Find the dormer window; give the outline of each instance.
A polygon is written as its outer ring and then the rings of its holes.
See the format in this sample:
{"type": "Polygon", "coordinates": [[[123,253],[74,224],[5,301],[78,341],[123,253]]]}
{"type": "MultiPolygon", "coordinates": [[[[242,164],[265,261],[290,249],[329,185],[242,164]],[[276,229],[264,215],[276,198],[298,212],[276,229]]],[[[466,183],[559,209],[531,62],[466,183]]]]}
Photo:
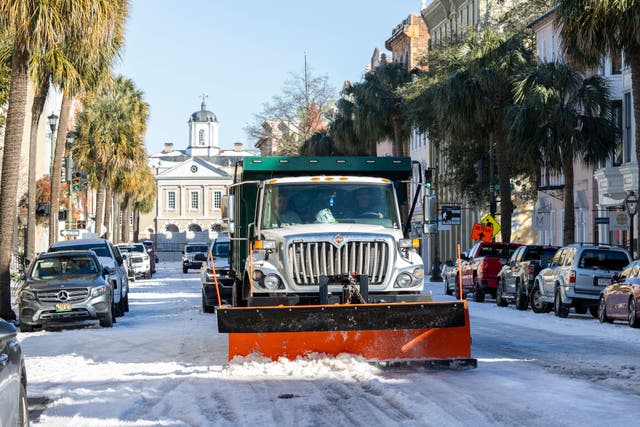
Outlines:
{"type": "Polygon", "coordinates": [[[199,145],[205,145],[205,132],[204,130],[200,130],[199,133],[199,145]]]}

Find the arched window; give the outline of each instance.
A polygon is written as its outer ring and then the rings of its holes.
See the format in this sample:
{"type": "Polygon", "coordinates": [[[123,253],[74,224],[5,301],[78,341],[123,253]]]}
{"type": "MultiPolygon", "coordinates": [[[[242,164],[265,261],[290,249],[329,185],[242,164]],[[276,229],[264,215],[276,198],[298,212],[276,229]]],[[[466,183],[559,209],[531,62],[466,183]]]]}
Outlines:
{"type": "Polygon", "coordinates": [[[204,130],[200,130],[199,133],[199,145],[205,145],[205,132],[204,130]]]}
{"type": "Polygon", "coordinates": [[[165,231],[174,232],[179,232],[179,229],[177,225],[173,224],[167,224],[165,228],[165,231]]]}
{"type": "Polygon", "coordinates": [[[202,228],[197,224],[193,224],[193,223],[188,226],[188,231],[197,232],[201,232],[202,230],[202,228]]]}

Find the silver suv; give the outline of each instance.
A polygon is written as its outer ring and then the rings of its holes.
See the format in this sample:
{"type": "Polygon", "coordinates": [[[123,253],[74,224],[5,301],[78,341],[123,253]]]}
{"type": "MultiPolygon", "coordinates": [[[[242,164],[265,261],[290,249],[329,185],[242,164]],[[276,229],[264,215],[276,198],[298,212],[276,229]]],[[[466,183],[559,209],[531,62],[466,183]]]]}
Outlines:
{"type": "Polygon", "coordinates": [[[18,302],[20,317],[20,328],[22,332],[28,332],[39,326],[59,326],[64,324],[98,320],[102,327],[111,327],[115,319],[115,311],[113,303],[113,288],[106,278],[109,268],[103,268],[94,252],[89,250],[77,251],[71,250],[51,253],[41,253],[31,265],[22,278],[23,282],[18,292],[18,302]]]}
{"type": "Polygon", "coordinates": [[[549,312],[552,308],[557,317],[567,317],[572,306],[577,314],[583,314],[589,311],[593,317],[598,317],[598,302],[601,291],[612,282],[614,274],[619,273],[631,262],[631,258],[626,250],[616,247],[596,245],[573,244],[561,248],[556,252],[551,261],[536,277],[531,295],[531,305],[534,312],[549,312]]]}
{"type": "Polygon", "coordinates": [[[207,256],[209,249],[208,243],[190,243],[185,245],[182,255],[182,263],[183,273],[187,273],[189,269],[201,269],[203,262],[206,262],[207,256]]]}

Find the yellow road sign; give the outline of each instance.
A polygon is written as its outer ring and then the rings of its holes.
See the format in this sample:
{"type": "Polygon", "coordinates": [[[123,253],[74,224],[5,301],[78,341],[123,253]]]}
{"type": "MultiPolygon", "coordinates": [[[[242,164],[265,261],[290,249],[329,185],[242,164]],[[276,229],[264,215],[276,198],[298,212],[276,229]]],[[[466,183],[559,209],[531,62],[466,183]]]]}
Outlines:
{"type": "Polygon", "coordinates": [[[499,233],[501,229],[500,225],[491,214],[487,214],[480,219],[480,223],[486,226],[486,225],[490,225],[493,227],[493,231],[492,238],[493,238],[499,233]]]}

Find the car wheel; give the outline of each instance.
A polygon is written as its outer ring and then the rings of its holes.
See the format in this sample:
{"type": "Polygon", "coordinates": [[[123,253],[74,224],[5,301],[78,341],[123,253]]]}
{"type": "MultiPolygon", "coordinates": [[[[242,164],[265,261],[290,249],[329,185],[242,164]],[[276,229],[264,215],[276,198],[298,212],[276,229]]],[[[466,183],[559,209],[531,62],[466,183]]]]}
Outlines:
{"type": "Polygon", "coordinates": [[[20,332],[32,332],[34,329],[33,325],[28,324],[24,323],[21,322],[19,326],[20,332]]]}
{"type": "Polygon", "coordinates": [[[447,278],[445,278],[444,283],[444,294],[449,296],[453,294],[449,287],[449,282],[447,278]]]}
{"type": "Polygon", "coordinates": [[[116,306],[116,317],[120,317],[124,316],[125,311],[124,308],[124,298],[121,297],[121,299],[116,306]]]}
{"type": "Polygon", "coordinates": [[[113,323],[116,323],[117,321],[117,306],[116,304],[112,302],[111,307],[111,315],[113,323]]]}
{"type": "Polygon", "coordinates": [[[186,273],[184,274],[188,273],[188,267],[183,266],[183,273],[186,273]]]}
{"type": "Polygon", "coordinates": [[[590,306],[588,310],[589,310],[589,312],[593,318],[598,319],[599,317],[599,310],[598,306],[590,306]]]}
{"type": "Polygon", "coordinates": [[[152,272],[148,271],[145,274],[145,279],[151,279],[152,274],[150,273],[152,272]]]}
{"type": "Polygon", "coordinates": [[[203,290],[202,297],[202,307],[203,313],[214,313],[215,311],[215,307],[213,306],[208,306],[206,303],[205,295],[203,290]]]}
{"type": "Polygon", "coordinates": [[[18,427],[29,427],[29,410],[28,405],[27,394],[25,386],[21,382],[20,387],[19,407],[18,422],[18,427]]]}
{"type": "Polygon", "coordinates": [[[129,307],[128,292],[124,299],[124,310],[125,312],[129,312],[129,307]]]}
{"type": "Polygon", "coordinates": [[[569,312],[569,308],[567,307],[562,303],[560,291],[556,290],[554,301],[554,314],[558,317],[564,318],[568,317],[569,312]]]}
{"type": "Polygon", "coordinates": [[[598,311],[598,318],[601,323],[610,323],[613,321],[607,316],[606,307],[606,301],[604,297],[605,296],[601,296],[599,300],[598,311]]]}
{"type": "Polygon", "coordinates": [[[538,283],[536,282],[532,291],[530,300],[532,311],[535,313],[548,313],[551,307],[550,304],[541,300],[540,287],[538,283]]]}
{"type": "Polygon", "coordinates": [[[477,277],[474,276],[473,281],[473,297],[475,302],[484,302],[485,300],[485,295],[484,291],[481,290],[477,281],[477,277]]]}
{"type": "Polygon", "coordinates": [[[462,300],[466,299],[466,292],[462,291],[462,295],[460,292],[459,279],[456,278],[456,284],[454,294],[457,299],[462,300]]]}
{"type": "Polygon", "coordinates": [[[502,286],[502,282],[500,281],[499,280],[498,285],[496,291],[496,302],[497,306],[502,307],[506,307],[508,306],[508,302],[503,296],[502,286]]]}
{"type": "Polygon", "coordinates": [[[101,327],[109,328],[113,327],[114,319],[112,311],[109,311],[106,317],[100,320],[99,322],[101,327]]]}
{"type": "Polygon", "coordinates": [[[635,297],[631,295],[628,305],[628,322],[630,327],[635,328],[639,328],[640,326],[640,319],[637,314],[636,303],[635,297]]]}
{"type": "Polygon", "coordinates": [[[516,294],[515,301],[516,309],[519,310],[523,311],[527,309],[528,305],[528,298],[525,292],[523,291],[522,286],[519,280],[516,283],[516,294]]]}

